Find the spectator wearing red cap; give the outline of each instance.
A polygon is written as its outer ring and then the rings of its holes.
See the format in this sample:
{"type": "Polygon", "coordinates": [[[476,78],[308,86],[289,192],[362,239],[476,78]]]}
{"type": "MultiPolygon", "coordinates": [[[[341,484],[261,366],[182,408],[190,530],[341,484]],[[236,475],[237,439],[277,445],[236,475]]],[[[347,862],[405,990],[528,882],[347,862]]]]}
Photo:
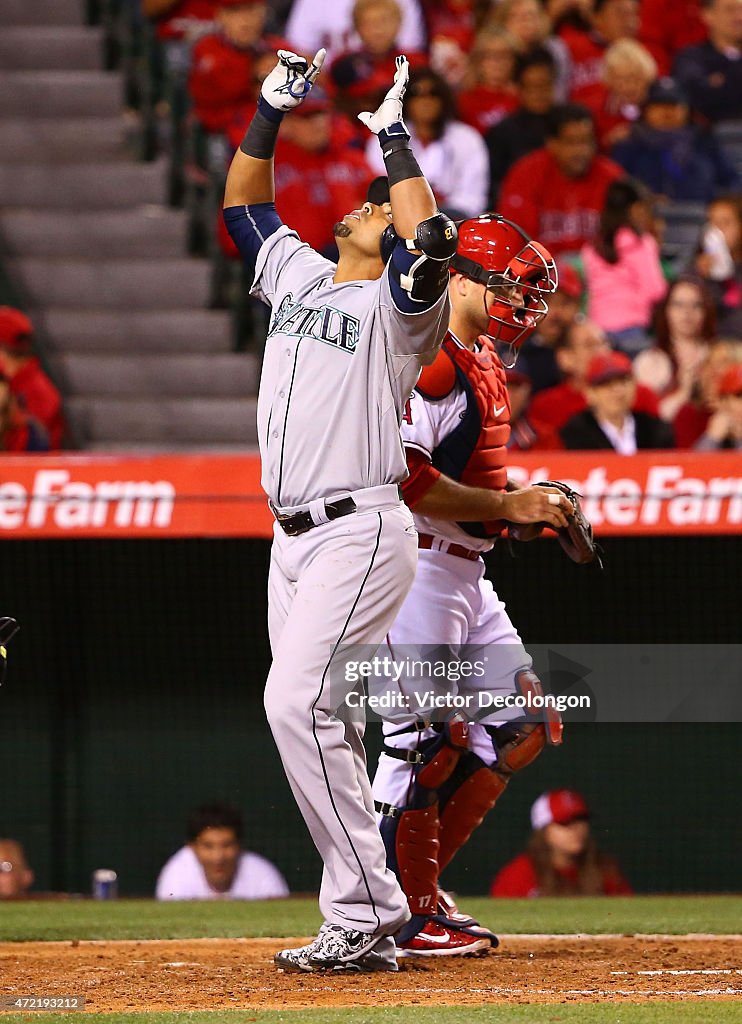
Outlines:
{"type": "Polygon", "coordinates": [[[510,421],[511,432],[506,446],[512,451],[526,451],[534,449],[550,450],[559,449],[563,446],[557,433],[550,425],[541,422],[529,415],[528,406],[531,393],[531,381],[528,368],[522,356],[520,356],[516,367],[506,369],[507,388],[511,406],[510,421]]]}
{"type": "MultiPolygon", "coordinates": [[[[343,53],[335,59],[330,67],[329,80],[336,107],[348,116],[354,128],[358,128],[357,115],[364,110],[375,110],[382,100],[395,73],[397,55],[400,51],[397,39],[402,24],[402,13],[397,0],[357,0],[353,12],[353,23],[361,44],[359,48],[343,53]]],[[[406,54],[412,68],[424,66],[427,62],[426,54],[411,51],[406,54]]]]}
{"type": "Polygon", "coordinates": [[[636,394],[636,384],[633,378],[631,359],[617,350],[593,356],[587,371],[587,396],[588,408],[572,417],[559,432],[566,449],[587,450],[612,449],[622,455],[634,455],[640,449],[664,449],[674,447],[674,438],[671,427],[658,417],[641,412],[632,412],[636,394]]]}
{"type": "Polygon", "coordinates": [[[282,45],[281,40],[267,40],[261,45],[267,10],[264,0],[220,0],[216,15],[218,31],[205,36],[194,47],[188,88],[193,104],[193,113],[208,133],[224,132],[242,107],[252,100],[254,92],[253,70],[256,57],[262,50],[276,48],[273,44],[282,45]]]}
{"type": "Polygon", "coordinates": [[[718,408],[709,421],[705,431],[694,446],[696,451],[742,450],[742,365],[736,364],[728,368],[722,375],[718,388],[718,408]]]}
{"type": "MultiPolygon", "coordinates": [[[[0,308],[0,373],[8,380],[10,391],[22,413],[38,421],[48,436],[46,448],[58,449],[61,445],[65,427],[62,412],[62,400],[59,391],[43,370],[32,349],[33,326],[29,318],[18,309],[5,306],[0,308]]],[[[36,440],[32,437],[29,443],[35,444],[36,440]]]]}
{"type": "Polygon", "coordinates": [[[548,117],[546,145],[518,160],[510,170],[502,184],[498,212],[519,224],[527,234],[538,239],[556,256],[579,252],[583,245],[595,238],[607,188],[611,182],[623,176],[621,168],[606,157],[596,155],[596,142],[592,118],[587,108],[574,104],[566,104],[553,108],[548,117]]]}
{"type": "Polygon", "coordinates": [[[564,339],[567,331],[575,322],[580,310],[583,289],[581,277],[572,265],[563,261],[557,261],[558,283],[557,291],[549,297],[549,311],[536,330],[521,347],[521,354],[526,360],[533,394],[558,385],[562,378],[556,357],[556,348],[564,339]]]}
{"type": "MultiPolygon", "coordinates": [[[[559,431],[571,417],[585,410],[588,405],[588,369],[593,357],[611,352],[604,332],[594,322],[578,317],[557,343],[555,349],[557,364],[563,376],[562,383],[535,394],[530,407],[530,414],[559,431]]],[[[648,412],[652,416],[657,415],[657,398],[651,389],[643,385],[637,387],[634,410],[648,412]]]]}
{"type": "Polygon", "coordinates": [[[526,851],[501,869],[491,885],[490,895],[494,897],[513,898],[548,896],[600,895],[630,895],[633,890],[621,873],[615,860],[599,851],[590,831],[590,811],[582,795],[566,788],[543,793],[534,803],[531,810],[532,835],[526,851]]]}
{"type": "Polygon", "coordinates": [[[633,356],[650,344],[648,332],[654,308],[668,289],[662,269],[650,196],[638,182],[627,178],[610,183],[607,190],[596,239],[582,248],[582,255],[588,298],[588,314],[607,334],[613,346],[633,356]]]}

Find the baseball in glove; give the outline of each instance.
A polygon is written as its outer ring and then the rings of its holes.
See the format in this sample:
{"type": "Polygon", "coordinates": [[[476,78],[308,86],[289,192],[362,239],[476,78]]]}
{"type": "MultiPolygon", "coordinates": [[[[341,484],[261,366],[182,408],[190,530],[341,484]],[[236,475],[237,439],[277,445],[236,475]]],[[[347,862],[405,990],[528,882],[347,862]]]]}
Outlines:
{"type": "MultiPolygon", "coordinates": [[[[594,539],[593,530],[582,509],[579,494],[561,481],[548,480],[538,482],[537,486],[550,487],[560,490],[569,500],[574,510],[568,516],[568,526],[555,531],[560,545],[570,559],[580,565],[594,563],[602,569],[601,552],[594,539]]],[[[510,524],[508,534],[514,540],[532,539],[533,527],[529,525],[510,524]]]]}

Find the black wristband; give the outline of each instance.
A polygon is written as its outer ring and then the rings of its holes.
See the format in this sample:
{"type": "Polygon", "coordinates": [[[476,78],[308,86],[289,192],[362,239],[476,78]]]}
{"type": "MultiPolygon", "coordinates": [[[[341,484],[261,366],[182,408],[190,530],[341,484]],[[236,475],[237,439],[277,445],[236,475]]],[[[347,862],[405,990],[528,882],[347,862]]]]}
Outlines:
{"type": "Polygon", "coordinates": [[[387,172],[388,181],[390,186],[412,178],[424,177],[411,148],[409,135],[402,121],[380,132],[378,136],[387,172]]]}
{"type": "Polygon", "coordinates": [[[259,101],[258,108],[239,147],[245,155],[263,160],[270,160],[274,155],[276,142],[283,114],[266,104],[261,97],[259,101]]]}

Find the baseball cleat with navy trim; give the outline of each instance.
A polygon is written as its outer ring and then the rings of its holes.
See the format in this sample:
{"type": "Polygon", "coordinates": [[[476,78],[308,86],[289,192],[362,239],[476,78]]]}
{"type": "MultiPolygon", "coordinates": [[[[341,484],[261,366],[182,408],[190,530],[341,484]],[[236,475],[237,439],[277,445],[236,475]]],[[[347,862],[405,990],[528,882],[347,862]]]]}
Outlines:
{"type": "Polygon", "coordinates": [[[446,924],[430,919],[417,934],[397,946],[397,957],[426,956],[463,956],[481,952],[491,947],[490,938],[466,933],[446,924]]]}

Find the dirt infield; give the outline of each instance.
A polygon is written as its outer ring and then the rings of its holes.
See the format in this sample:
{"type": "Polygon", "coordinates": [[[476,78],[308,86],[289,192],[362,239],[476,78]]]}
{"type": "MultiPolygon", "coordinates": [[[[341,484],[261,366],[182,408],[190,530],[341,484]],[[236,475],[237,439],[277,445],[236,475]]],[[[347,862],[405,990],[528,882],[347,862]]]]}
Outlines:
{"type": "Polygon", "coordinates": [[[742,994],[742,940],[738,937],[558,937],[517,936],[503,939],[499,949],[481,958],[428,961],[404,959],[399,974],[337,976],[285,974],[276,970],[271,957],[278,948],[307,941],[267,939],[28,943],[8,943],[0,947],[0,995],[5,996],[40,994],[85,995],[87,1011],[258,1009],[398,1005],[434,1002],[452,1004],[601,1002],[613,1003],[694,998],[739,999],[742,994]]]}

